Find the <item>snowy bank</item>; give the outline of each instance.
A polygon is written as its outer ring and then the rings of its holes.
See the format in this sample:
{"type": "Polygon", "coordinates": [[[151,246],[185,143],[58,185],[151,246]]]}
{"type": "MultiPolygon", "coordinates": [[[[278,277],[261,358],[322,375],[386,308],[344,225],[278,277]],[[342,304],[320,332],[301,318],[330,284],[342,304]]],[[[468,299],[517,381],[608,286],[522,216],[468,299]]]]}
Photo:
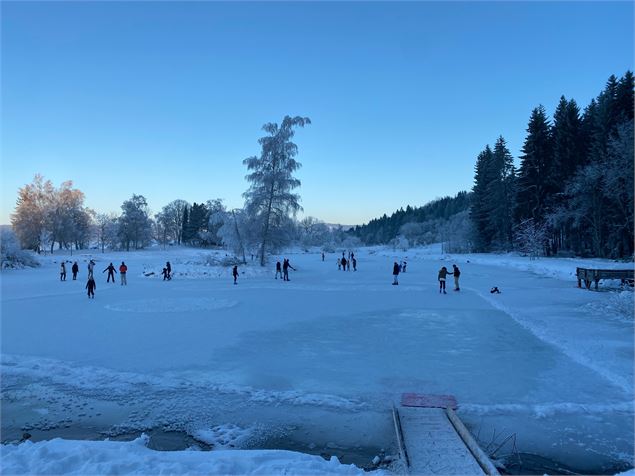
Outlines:
{"type": "MultiPolygon", "coordinates": [[[[147,435],[142,436],[130,442],[108,441],[81,441],[57,439],[35,443],[28,441],[18,445],[5,445],[1,446],[2,466],[2,474],[178,474],[182,475],[197,474],[238,474],[355,475],[365,474],[363,470],[352,465],[342,465],[335,456],[328,461],[318,456],[282,450],[158,451],[145,447],[148,440],[147,435]]],[[[377,471],[372,474],[382,475],[384,471],[377,471]]]]}

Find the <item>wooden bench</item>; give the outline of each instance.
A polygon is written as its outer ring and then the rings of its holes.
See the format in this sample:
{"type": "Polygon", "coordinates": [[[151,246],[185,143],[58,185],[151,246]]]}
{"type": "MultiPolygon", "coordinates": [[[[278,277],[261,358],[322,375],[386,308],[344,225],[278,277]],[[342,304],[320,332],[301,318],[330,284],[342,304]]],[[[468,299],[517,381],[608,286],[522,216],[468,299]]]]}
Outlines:
{"type": "Polygon", "coordinates": [[[595,290],[598,290],[598,282],[603,279],[621,280],[621,284],[627,284],[632,286],[634,281],[634,269],[593,269],[576,267],[576,274],[579,288],[582,288],[582,282],[584,282],[587,289],[591,289],[591,283],[595,282],[595,290]]]}

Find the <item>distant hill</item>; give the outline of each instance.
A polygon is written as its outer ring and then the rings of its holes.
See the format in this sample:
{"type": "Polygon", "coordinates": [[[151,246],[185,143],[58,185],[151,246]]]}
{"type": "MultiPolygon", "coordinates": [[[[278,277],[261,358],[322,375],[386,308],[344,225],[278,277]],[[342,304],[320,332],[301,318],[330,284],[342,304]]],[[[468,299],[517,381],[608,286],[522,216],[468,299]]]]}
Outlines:
{"type": "Polygon", "coordinates": [[[437,239],[442,227],[452,218],[462,213],[467,218],[472,194],[462,190],[454,197],[446,197],[434,200],[420,207],[412,207],[408,205],[405,209],[401,208],[389,216],[385,214],[381,217],[371,220],[366,224],[352,227],[348,232],[358,237],[366,244],[384,244],[388,243],[404,231],[402,227],[407,224],[414,224],[427,225],[418,227],[410,226],[411,229],[420,228],[420,234],[425,234],[429,239],[421,238],[420,242],[432,242],[437,239]]]}

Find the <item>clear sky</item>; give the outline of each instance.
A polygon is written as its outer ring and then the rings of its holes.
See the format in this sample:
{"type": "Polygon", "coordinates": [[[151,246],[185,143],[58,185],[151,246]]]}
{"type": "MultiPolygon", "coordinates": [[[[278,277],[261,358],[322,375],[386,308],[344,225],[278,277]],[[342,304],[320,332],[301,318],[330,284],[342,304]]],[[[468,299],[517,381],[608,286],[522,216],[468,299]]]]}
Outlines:
{"type": "Polygon", "coordinates": [[[130,2],[2,2],[2,204],[0,223],[8,223],[18,189],[40,173],[57,184],[69,179],[86,194],[86,204],[98,211],[120,211],[120,204],[134,193],[145,195],[154,213],[176,198],[199,202],[219,197],[230,207],[242,207],[246,170],[241,160],[259,152],[260,127],[267,122],[280,122],[285,114],[311,117],[312,125],[297,131],[303,213],[334,223],[357,224],[408,205],[416,205],[472,187],[475,156],[502,133],[516,158],[520,152],[531,108],[543,103],[551,115],[561,93],[584,106],[601,91],[609,75],[633,69],[633,2],[582,2],[310,3],[130,2]]]}

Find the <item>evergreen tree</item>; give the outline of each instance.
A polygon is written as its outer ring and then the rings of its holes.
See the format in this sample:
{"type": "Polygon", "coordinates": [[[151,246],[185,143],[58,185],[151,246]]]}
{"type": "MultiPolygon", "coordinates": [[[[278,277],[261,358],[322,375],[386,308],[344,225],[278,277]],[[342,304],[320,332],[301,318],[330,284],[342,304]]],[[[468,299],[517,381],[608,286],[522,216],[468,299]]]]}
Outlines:
{"type": "Polygon", "coordinates": [[[493,163],[493,153],[488,144],[483,151],[478,155],[475,167],[475,175],[472,202],[470,210],[470,217],[473,223],[475,236],[474,237],[474,243],[477,251],[489,251],[493,238],[490,224],[490,220],[492,209],[492,204],[490,199],[491,187],[490,185],[495,179],[493,163]]]}
{"type": "Polygon", "coordinates": [[[489,180],[486,189],[486,208],[489,212],[487,218],[487,235],[491,240],[493,246],[497,249],[503,250],[511,247],[513,239],[512,231],[513,225],[513,209],[515,202],[515,185],[516,175],[512,157],[502,136],[499,136],[494,148],[489,166],[490,170],[488,174],[489,180]]]}
{"type": "Polygon", "coordinates": [[[190,231],[189,226],[189,208],[187,205],[183,210],[182,226],[181,235],[184,242],[188,243],[191,239],[190,231]]]}
{"type": "Polygon", "coordinates": [[[515,214],[515,223],[519,223],[528,218],[533,218],[537,226],[544,221],[550,197],[554,190],[554,185],[551,179],[554,170],[553,161],[553,149],[551,129],[544,107],[540,106],[532,111],[528,125],[526,138],[523,146],[520,166],[518,176],[518,184],[515,214]]]}

